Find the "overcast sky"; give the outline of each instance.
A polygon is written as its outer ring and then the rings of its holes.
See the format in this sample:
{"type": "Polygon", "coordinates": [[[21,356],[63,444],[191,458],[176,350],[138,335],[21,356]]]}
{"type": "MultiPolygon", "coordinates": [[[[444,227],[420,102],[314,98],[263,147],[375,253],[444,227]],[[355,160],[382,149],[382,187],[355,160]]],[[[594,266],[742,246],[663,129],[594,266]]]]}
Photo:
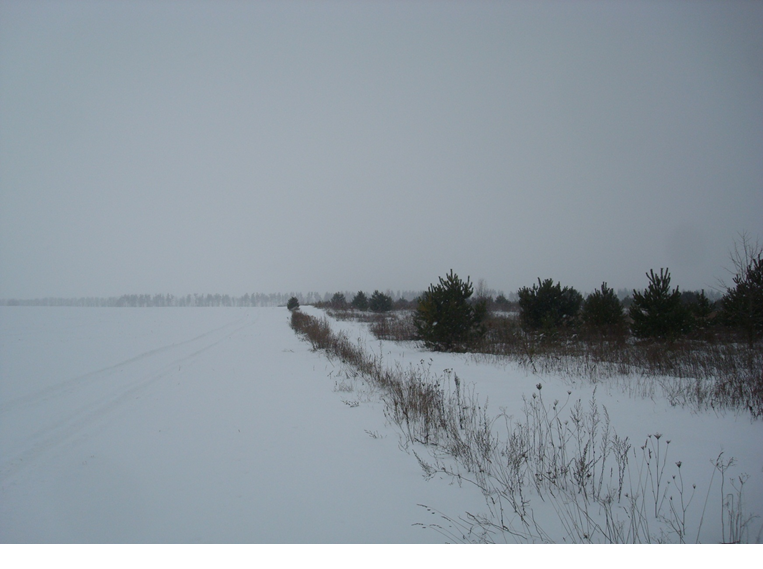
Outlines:
{"type": "Polygon", "coordinates": [[[0,0],[0,298],[160,293],[422,290],[450,270],[508,293],[547,277],[587,292],[607,281],[611,287],[645,288],[647,270],[668,267],[681,289],[712,288],[729,265],[728,252],[740,231],[763,239],[763,2],[717,2],[429,2],[67,1],[0,0]]]}

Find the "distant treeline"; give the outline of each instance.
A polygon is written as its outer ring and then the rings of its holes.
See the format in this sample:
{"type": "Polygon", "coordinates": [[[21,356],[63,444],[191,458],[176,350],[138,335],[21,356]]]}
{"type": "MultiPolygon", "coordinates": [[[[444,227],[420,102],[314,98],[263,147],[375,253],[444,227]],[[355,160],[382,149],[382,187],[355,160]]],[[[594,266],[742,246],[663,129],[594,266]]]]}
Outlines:
{"type": "Polygon", "coordinates": [[[292,296],[303,299],[305,304],[323,299],[323,295],[316,293],[310,293],[306,295],[291,292],[266,294],[258,293],[239,296],[233,296],[226,294],[190,294],[183,296],[177,296],[170,294],[132,294],[115,297],[46,298],[21,300],[17,299],[0,300],[0,305],[13,306],[64,306],[87,307],[261,307],[285,305],[292,296]]]}
{"type": "MultiPolygon", "coordinates": [[[[329,301],[333,294],[327,293],[310,292],[306,294],[292,292],[267,294],[261,293],[246,294],[242,296],[233,296],[226,294],[192,294],[177,296],[170,294],[137,294],[123,295],[119,297],[90,297],[68,298],[51,297],[35,299],[0,299],[0,306],[101,307],[256,307],[285,306],[290,298],[296,297],[302,305],[308,305],[329,301]]],[[[398,292],[392,295],[396,298],[417,297],[419,293],[413,293],[409,291],[398,292]]]]}
{"type": "MultiPolygon", "coordinates": [[[[326,293],[310,292],[306,294],[291,292],[287,293],[256,293],[237,296],[214,294],[192,294],[176,296],[171,294],[133,294],[116,297],[84,297],[72,298],[50,297],[34,299],[0,299],[0,306],[101,307],[260,307],[285,306],[292,297],[297,298],[300,305],[335,305],[337,297],[353,298],[353,294],[349,292],[341,293],[326,293]]],[[[423,291],[387,291],[386,295],[394,301],[396,307],[405,308],[412,306],[421,295],[423,291]]],[[[495,299],[503,299],[515,305],[518,298],[516,292],[505,295],[500,291],[489,289],[482,289],[479,296],[486,298],[491,309],[496,310],[504,306],[493,306],[495,299]]],[[[627,308],[630,303],[631,289],[618,289],[617,295],[627,308]]],[[[709,293],[710,300],[718,300],[721,295],[717,293],[709,293]]]]}

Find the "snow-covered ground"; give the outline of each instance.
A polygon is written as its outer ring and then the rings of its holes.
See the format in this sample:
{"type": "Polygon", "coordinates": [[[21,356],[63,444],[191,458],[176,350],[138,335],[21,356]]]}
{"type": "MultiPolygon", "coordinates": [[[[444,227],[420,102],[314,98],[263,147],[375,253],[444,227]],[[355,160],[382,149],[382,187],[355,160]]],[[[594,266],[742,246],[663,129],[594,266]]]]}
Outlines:
{"type": "MultiPolygon", "coordinates": [[[[452,517],[484,511],[484,498],[476,488],[439,476],[425,480],[416,457],[402,446],[398,430],[384,419],[383,404],[371,389],[347,379],[343,367],[314,352],[290,330],[285,308],[60,308],[0,307],[0,540],[4,543],[195,543],[441,543],[449,540],[429,525],[444,523],[420,504],[452,517]]],[[[626,394],[626,380],[607,380],[596,385],[596,401],[607,408],[614,430],[639,445],[653,432],[671,440],[669,466],[680,459],[686,484],[698,484],[693,508],[707,511],[702,537],[720,530],[719,488],[707,493],[714,470],[711,463],[721,451],[737,460],[729,475],[748,474],[744,505],[749,513],[763,514],[763,424],[743,414],[695,412],[670,406],[663,398],[644,399],[626,394]]],[[[541,382],[545,399],[592,401],[594,387],[585,381],[530,374],[514,365],[479,362],[465,355],[431,354],[413,346],[374,341],[361,323],[332,322],[380,353],[388,365],[425,365],[436,375],[449,368],[474,389],[496,414],[520,415],[523,395],[530,396],[541,382]]]]}
{"type": "MultiPolygon", "coordinates": [[[[586,411],[594,401],[601,411],[606,410],[613,430],[622,438],[627,437],[632,445],[631,468],[634,473],[643,466],[635,459],[642,454],[639,447],[667,450],[667,455],[662,455],[662,495],[667,482],[677,484],[671,477],[679,473],[676,463],[680,461],[685,492],[686,512],[686,542],[716,543],[729,533],[729,510],[722,507],[722,502],[738,498],[733,485],[739,486],[739,477],[744,476],[742,509],[734,508],[744,519],[753,518],[748,525],[747,540],[759,544],[763,536],[763,420],[753,420],[747,412],[697,410],[671,405],[652,378],[630,376],[601,379],[595,383],[571,375],[532,373],[512,362],[480,356],[426,352],[413,343],[380,342],[372,339],[365,324],[351,321],[338,321],[331,319],[332,328],[364,343],[381,356],[388,365],[416,366],[439,378],[444,388],[453,390],[453,373],[474,392],[479,403],[487,405],[493,417],[502,413],[514,420],[524,420],[524,399],[540,393],[536,386],[541,383],[543,400],[548,407],[556,399],[564,409],[560,415],[563,420],[578,400],[586,411]],[[720,472],[713,465],[720,456],[725,464],[731,460],[722,489],[720,472]],[[653,393],[643,395],[651,387],[653,393]]],[[[564,533],[558,519],[544,519],[540,525],[556,534],[560,541],[564,533]]],[[[533,508],[555,518],[554,510],[535,496],[533,508]]],[[[471,504],[469,513],[482,513],[485,509],[471,504]]],[[[681,498],[675,490],[669,489],[667,496],[674,495],[676,502],[681,498]]],[[[323,312],[308,308],[314,316],[323,317],[323,312]]],[[[665,535],[666,541],[677,541],[675,535],[665,535]]],[[[457,511],[447,510],[449,517],[459,516],[457,511]]],[[[600,432],[604,422],[601,416],[600,432]]]]}
{"type": "Polygon", "coordinates": [[[443,543],[443,536],[415,524],[430,521],[420,502],[462,511],[481,498],[475,491],[451,492],[448,482],[425,482],[415,459],[399,450],[397,436],[385,425],[379,402],[352,407],[342,402],[349,393],[335,391],[329,363],[292,332],[285,308],[134,309],[1,307],[0,316],[0,541],[7,543],[64,542],[221,543],[443,543]]]}

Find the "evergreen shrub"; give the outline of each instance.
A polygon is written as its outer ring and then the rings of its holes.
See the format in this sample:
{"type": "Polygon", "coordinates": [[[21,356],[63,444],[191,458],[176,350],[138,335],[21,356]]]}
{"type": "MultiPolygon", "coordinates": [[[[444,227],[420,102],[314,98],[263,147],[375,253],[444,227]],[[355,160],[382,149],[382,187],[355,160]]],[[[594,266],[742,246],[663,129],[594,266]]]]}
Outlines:
{"type": "Polygon", "coordinates": [[[624,322],[624,314],[622,305],[614,290],[608,287],[606,282],[602,282],[601,288],[588,295],[583,303],[581,313],[581,317],[584,324],[589,327],[614,329],[622,326],[624,322]]]}
{"type": "Polygon", "coordinates": [[[376,290],[375,290],[368,302],[368,305],[371,311],[379,313],[384,312],[388,312],[392,310],[393,302],[391,297],[376,290]]]}
{"type": "Polygon", "coordinates": [[[473,287],[468,277],[464,282],[451,270],[445,278],[439,277],[439,284],[432,284],[429,288],[419,299],[417,309],[413,317],[418,339],[423,341],[426,347],[438,351],[462,351],[470,344],[480,339],[486,333],[483,324],[487,314],[485,301],[471,303],[469,299],[473,293],[473,287]]]}
{"type": "Polygon", "coordinates": [[[542,281],[538,277],[538,285],[534,284],[532,288],[524,287],[518,290],[521,324],[527,330],[552,330],[562,327],[568,327],[575,324],[582,302],[582,295],[572,287],[566,287],[562,288],[560,283],[553,285],[553,278],[542,281]]]}
{"type": "Polygon", "coordinates": [[[673,340],[690,331],[692,327],[692,315],[688,308],[681,300],[681,294],[678,288],[670,290],[670,270],[661,268],[659,276],[652,270],[646,274],[649,284],[645,291],[633,291],[633,302],[630,307],[629,314],[632,320],[632,333],[639,338],[657,338],[673,340]]]}

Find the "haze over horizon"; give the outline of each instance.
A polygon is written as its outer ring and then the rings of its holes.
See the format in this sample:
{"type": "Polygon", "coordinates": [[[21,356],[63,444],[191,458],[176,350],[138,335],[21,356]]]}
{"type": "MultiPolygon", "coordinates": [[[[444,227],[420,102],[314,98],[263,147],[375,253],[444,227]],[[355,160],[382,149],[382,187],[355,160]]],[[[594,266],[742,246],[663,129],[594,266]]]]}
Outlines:
{"type": "Polygon", "coordinates": [[[763,3],[746,1],[648,2],[463,1],[435,2],[60,1],[0,0],[0,298],[105,297],[135,293],[170,294],[423,290],[450,270],[508,294],[547,277],[587,293],[605,281],[613,288],[645,288],[647,271],[667,266],[681,290],[711,289],[728,276],[729,252],[742,231],[763,242],[763,3]]]}

